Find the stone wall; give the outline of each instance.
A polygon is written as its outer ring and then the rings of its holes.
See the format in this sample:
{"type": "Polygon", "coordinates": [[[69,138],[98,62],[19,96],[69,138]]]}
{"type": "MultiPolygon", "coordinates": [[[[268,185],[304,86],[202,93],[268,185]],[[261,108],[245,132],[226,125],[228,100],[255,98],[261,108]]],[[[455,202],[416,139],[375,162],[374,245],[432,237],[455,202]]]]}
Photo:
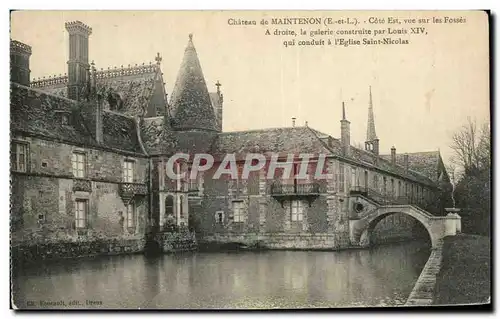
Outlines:
{"type": "Polygon", "coordinates": [[[47,260],[54,260],[68,258],[90,257],[95,256],[140,253],[144,250],[145,240],[142,238],[136,238],[126,239],[121,238],[117,239],[103,239],[88,241],[63,241],[52,243],[28,244],[15,245],[11,247],[11,258],[13,263],[18,265],[28,263],[35,263],[47,260]]]}
{"type": "Polygon", "coordinates": [[[436,285],[437,276],[442,266],[442,260],[443,240],[440,240],[436,246],[432,251],[430,256],[421,273],[406,303],[407,306],[427,306],[433,303],[436,285]]]}
{"type": "Polygon", "coordinates": [[[220,244],[218,245],[233,243],[241,244],[247,246],[262,249],[301,249],[308,250],[319,249],[332,250],[349,248],[349,238],[344,238],[343,233],[317,233],[313,234],[304,232],[292,234],[283,233],[249,233],[239,234],[235,233],[213,234],[203,236],[198,243],[220,244]]]}
{"type": "Polygon", "coordinates": [[[75,240],[92,242],[97,239],[114,238],[122,238],[127,239],[131,237],[144,235],[147,222],[147,198],[143,196],[134,199],[135,211],[135,224],[133,228],[127,228],[125,217],[125,204],[118,192],[118,185],[113,183],[91,182],[92,192],[76,192],[72,191],[73,179],[68,179],[22,175],[12,177],[11,222],[11,239],[13,244],[32,243],[47,243],[71,241],[75,240]],[[87,227],[81,230],[75,229],[75,212],[74,203],[75,199],[84,199],[88,201],[87,222],[87,227]]]}
{"type": "Polygon", "coordinates": [[[135,196],[131,201],[135,208],[135,222],[133,227],[128,228],[126,224],[125,207],[130,199],[123,199],[120,194],[123,160],[128,159],[134,161],[134,181],[145,184],[147,173],[147,159],[139,157],[132,157],[103,150],[85,149],[70,145],[28,137],[18,136],[12,139],[28,143],[28,172],[11,172],[11,245],[24,245],[75,242],[99,242],[106,239],[119,239],[128,240],[144,236],[148,217],[148,201],[145,195],[135,196]],[[80,181],[73,178],[71,160],[73,151],[83,151],[86,155],[86,177],[80,181]],[[75,200],[87,200],[87,228],[76,230],[75,225],[75,200]],[[78,182],[87,185],[85,190],[73,188],[78,182]]]}
{"type": "Polygon", "coordinates": [[[160,244],[161,252],[166,253],[172,253],[186,251],[192,251],[197,249],[197,242],[194,233],[184,232],[163,232],[155,235],[155,240],[160,244]]]}

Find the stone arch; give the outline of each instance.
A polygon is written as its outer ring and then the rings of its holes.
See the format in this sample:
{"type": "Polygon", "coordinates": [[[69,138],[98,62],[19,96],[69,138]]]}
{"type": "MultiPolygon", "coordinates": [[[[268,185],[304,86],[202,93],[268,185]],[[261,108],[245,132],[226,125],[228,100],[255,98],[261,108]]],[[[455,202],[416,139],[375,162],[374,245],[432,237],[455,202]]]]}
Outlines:
{"type": "Polygon", "coordinates": [[[410,216],[419,222],[427,231],[431,240],[432,248],[436,247],[441,236],[433,229],[432,224],[434,222],[429,214],[413,208],[405,207],[396,207],[379,207],[374,213],[369,215],[358,221],[354,231],[354,241],[360,243],[361,246],[369,245],[369,240],[371,236],[371,233],[377,224],[379,222],[386,217],[393,214],[400,213],[410,216]]]}

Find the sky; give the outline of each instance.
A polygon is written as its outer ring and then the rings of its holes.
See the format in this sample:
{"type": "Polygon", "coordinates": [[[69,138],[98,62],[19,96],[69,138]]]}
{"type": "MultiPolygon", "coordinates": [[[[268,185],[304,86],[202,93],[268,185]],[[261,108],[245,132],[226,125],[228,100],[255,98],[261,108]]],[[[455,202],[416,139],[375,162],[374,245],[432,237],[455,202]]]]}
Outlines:
{"type": "MultiPolygon", "coordinates": [[[[351,143],[356,144],[365,142],[368,110],[369,90],[371,85],[377,135],[380,140],[380,152],[387,155],[393,145],[398,153],[440,150],[446,164],[453,154],[449,147],[452,133],[466,122],[469,116],[480,124],[489,120],[489,64],[487,15],[481,12],[355,12],[231,11],[18,11],[11,15],[11,38],[29,44],[33,51],[30,62],[31,78],[67,73],[68,38],[64,22],[80,20],[93,29],[89,42],[89,55],[98,69],[153,62],[158,51],[162,57],[161,66],[167,93],[171,94],[189,35],[193,33],[193,39],[209,90],[215,92],[215,81],[220,81],[224,99],[223,131],[232,131],[291,126],[294,116],[298,125],[303,125],[306,120],[311,128],[340,138],[341,103],[345,100],[347,117],[351,124],[351,143]],[[330,17],[336,19],[349,16],[364,21],[371,17],[466,17],[466,23],[426,24],[426,36],[412,36],[408,45],[352,46],[283,46],[283,41],[290,36],[265,35],[265,31],[308,30],[335,30],[338,26],[242,25],[228,25],[228,19],[256,20],[284,17],[330,17]]],[[[388,25],[365,25],[358,27],[387,29],[388,25]]]]}

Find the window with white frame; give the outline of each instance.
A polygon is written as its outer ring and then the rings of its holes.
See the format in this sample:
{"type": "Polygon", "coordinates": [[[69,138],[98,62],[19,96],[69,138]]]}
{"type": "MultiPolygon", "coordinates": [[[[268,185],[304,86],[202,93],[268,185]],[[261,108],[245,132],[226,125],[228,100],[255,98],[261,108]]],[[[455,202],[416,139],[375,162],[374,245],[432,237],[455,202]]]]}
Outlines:
{"type": "Polygon", "coordinates": [[[290,211],[291,221],[301,221],[303,220],[304,208],[303,202],[299,200],[292,200],[290,204],[290,211]]]}
{"type": "Polygon", "coordinates": [[[82,152],[74,152],[72,155],[72,162],[73,176],[79,178],[84,178],[86,175],[86,171],[85,167],[86,161],[86,154],[82,152]]]}
{"type": "Polygon", "coordinates": [[[28,146],[29,145],[25,143],[15,142],[12,144],[11,157],[11,169],[15,171],[22,172],[26,172],[27,170],[27,164],[28,146]]]}
{"type": "Polygon", "coordinates": [[[127,183],[131,183],[134,182],[134,161],[130,160],[125,160],[123,163],[123,181],[127,183]]]}
{"type": "Polygon", "coordinates": [[[134,228],[135,226],[135,207],[133,203],[130,203],[126,205],[126,224],[127,228],[134,228]]]}
{"type": "Polygon", "coordinates": [[[243,202],[233,202],[233,221],[236,222],[243,222],[244,220],[244,209],[243,202]]]}
{"type": "Polygon", "coordinates": [[[75,227],[78,228],[86,228],[87,226],[87,217],[88,201],[83,199],[78,199],[76,200],[75,201],[75,227]]]}

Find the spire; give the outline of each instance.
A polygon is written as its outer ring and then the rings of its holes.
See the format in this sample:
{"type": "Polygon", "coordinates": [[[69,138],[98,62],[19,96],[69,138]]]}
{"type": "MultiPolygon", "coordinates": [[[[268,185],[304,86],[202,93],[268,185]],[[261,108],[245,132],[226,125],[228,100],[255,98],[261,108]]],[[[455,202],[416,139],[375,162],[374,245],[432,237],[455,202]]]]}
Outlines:
{"type": "Polygon", "coordinates": [[[345,108],[345,104],[343,101],[342,103],[342,120],[346,120],[345,108]]]}
{"type": "Polygon", "coordinates": [[[170,103],[171,107],[172,125],[175,129],[182,130],[197,129],[217,131],[217,124],[211,101],[202,70],[193,42],[193,35],[189,33],[189,38],[181,65],[173,91],[172,91],[170,103]]]}
{"type": "Polygon", "coordinates": [[[376,134],[375,127],[374,117],[373,106],[372,98],[371,85],[369,88],[369,103],[368,116],[367,133],[367,137],[366,141],[373,141],[378,139],[376,134]]]}

